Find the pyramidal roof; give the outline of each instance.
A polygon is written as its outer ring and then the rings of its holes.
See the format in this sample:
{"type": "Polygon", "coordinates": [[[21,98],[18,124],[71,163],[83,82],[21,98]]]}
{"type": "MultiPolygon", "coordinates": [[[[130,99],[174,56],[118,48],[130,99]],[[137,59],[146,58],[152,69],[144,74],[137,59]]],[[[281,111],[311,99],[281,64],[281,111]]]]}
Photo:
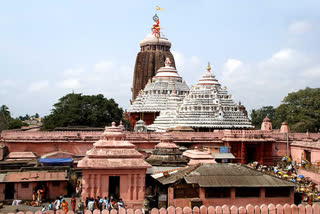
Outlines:
{"type": "Polygon", "coordinates": [[[135,112],[159,112],[165,109],[167,104],[167,99],[174,90],[178,96],[182,99],[189,90],[187,84],[183,81],[181,76],[180,76],[175,68],[171,66],[171,62],[169,58],[166,58],[165,62],[165,66],[158,69],[157,73],[147,84],[143,90],[141,90],[139,94],[135,100],[130,107],[128,111],[132,113],[135,112]]]}
{"type": "Polygon", "coordinates": [[[166,133],[162,136],[162,137],[160,141],[155,147],[153,151],[151,156],[146,160],[147,162],[154,166],[158,165],[165,166],[183,166],[187,164],[187,161],[185,157],[184,158],[181,151],[180,151],[178,146],[173,142],[173,138],[170,134],[166,133]]]}
{"type": "Polygon", "coordinates": [[[227,91],[227,87],[221,87],[218,81],[212,73],[210,65],[208,65],[206,71],[199,80],[197,85],[191,88],[190,92],[184,98],[181,104],[179,104],[174,117],[165,117],[165,114],[173,114],[174,111],[167,109],[157,117],[153,124],[147,127],[149,130],[162,131],[168,128],[173,128],[179,126],[185,126],[195,128],[217,128],[221,129],[230,128],[253,128],[245,113],[240,106],[234,103],[227,91]]]}
{"type": "Polygon", "coordinates": [[[78,163],[78,167],[84,169],[129,169],[148,168],[152,167],[148,163],[143,160],[143,155],[135,150],[135,146],[129,142],[125,140],[125,132],[121,126],[116,127],[114,121],[111,127],[106,127],[105,130],[101,136],[99,141],[93,144],[93,148],[86,152],[86,156],[78,163]]]}

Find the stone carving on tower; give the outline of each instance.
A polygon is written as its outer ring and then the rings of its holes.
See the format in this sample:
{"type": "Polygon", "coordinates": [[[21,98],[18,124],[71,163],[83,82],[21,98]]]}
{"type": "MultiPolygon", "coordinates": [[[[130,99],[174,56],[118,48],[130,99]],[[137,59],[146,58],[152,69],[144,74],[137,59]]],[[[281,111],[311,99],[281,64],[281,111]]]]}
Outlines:
{"type": "Polygon", "coordinates": [[[140,43],[140,51],[137,55],[134,70],[132,92],[132,98],[131,102],[135,100],[141,90],[144,89],[149,80],[156,75],[156,71],[163,66],[163,61],[167,58],[169,58],[173,67],[175,67],[175,63],[174,58],[170,50],[171,46],[171,42],[160,33],[159,18],[156,14],[153,18],[154,22],[155,22],[151,29],[152,33],[148,34],[140,43]]]}
{"type": "Polygon", "coordinates": [[[181,104],[179,104],[175,115],[170,117],[165,117],[165,113],[169,110],[173,113],[172,109],[166,109],[156,119],[152,125],[148,126],[148,129],[154,131],[164,131],[169,128],[174,128],[178,126],[187,127],[191,127],[196,130],[227,129],[231,129],[240,128],[249,129],[253,128],[247,116],[239,106],[240,105],[235,104],[228,93],[226,87],[221,87],[218,81],[212,73],[210,65],[208,64],[206,72],[202,76],[197,85],[191,88],[190,93],[185,96],[181,104]]]}

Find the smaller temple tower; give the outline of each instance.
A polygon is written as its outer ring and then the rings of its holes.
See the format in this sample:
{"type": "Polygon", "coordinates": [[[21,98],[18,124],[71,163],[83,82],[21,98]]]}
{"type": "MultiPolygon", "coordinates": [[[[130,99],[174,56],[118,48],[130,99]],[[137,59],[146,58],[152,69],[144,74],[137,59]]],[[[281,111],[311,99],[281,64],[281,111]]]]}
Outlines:
{"type": "Polygon", "coordinates": [[[135,150],[135,146],[129,142],[125,140],[125,134],[121,126],[116,127],[114,121],[111,127],[106,127],[100,138],[100,140],[93,144],[93,148],[87,152],[86,156],[78,163],[78,167],[82,169],[82,180],[83,190],[81,195],[82,201],[85,201],[86,197],[96,198],[98,196],[102,197],[111,196],[115,198],[122,198],[127,207],[136,209],[141,208],[145,195],[145,181],[146,169],[151,167],[148,163],[143,160],[143,155],[135,150]]]}
{"type": "Polygon", "coordinates": [[[272,131],[272,123],[271,123],[269,118],[266,116],[263,120],[262,124],[261,125],[261,130],[268,131],[272,131]]]}

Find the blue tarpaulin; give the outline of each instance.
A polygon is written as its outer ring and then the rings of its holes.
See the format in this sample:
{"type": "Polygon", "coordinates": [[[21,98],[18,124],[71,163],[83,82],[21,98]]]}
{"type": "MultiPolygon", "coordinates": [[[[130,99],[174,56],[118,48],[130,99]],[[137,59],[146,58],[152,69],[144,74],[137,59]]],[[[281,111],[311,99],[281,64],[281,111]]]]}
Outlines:
{"type": "Polygon", "coordinates": [[[57,164],[66,163],[72,163],[72,158],[40,158],[38,162],[41,163],[57,164]]]}

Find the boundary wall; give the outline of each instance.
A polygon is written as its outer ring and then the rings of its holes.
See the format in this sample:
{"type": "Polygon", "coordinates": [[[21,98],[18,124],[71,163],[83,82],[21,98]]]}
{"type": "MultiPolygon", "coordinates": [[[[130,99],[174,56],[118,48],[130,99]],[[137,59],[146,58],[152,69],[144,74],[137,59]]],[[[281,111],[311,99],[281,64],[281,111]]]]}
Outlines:
{"type": "MultiPolygon", "coordinates": [[[[320,208],[318,204],[314,204],[313,206],[307,205],[291,205],[287,204],[283,205],[278,204],[278,205],[269,204],[269,205],[254,206],[250,204],[245,207],[241,206],[240,207],[232,206],[230,207],[226,205],[213,207],[214,206],[205,207],[207,206],[195,207],[194,208],[186,207],[182,208],[178,207],[172,207],[157,209],[155,208],[150,211],[149,214],[320,214],[320,208]]],[[[135,210],[131,209],[125,209],[121,208],[118,210],[114,209],[110,211],[106,210],[101,211],[99,210],[95,210],[92,212],[88,210],[85,211],[84,214],[143,214],[144,212],[140,209],[135,210]]],[[[58,210],[55,214],[65,214],[63,210],[58,210]]],[[[54,214],[54,211],[47,211],[46,213],[50,214],[54,214]]],[[[41,210],[34,213],[34,214],[42,214],[41,210]]],[[[74,211],[68,211],[68,214],[74,214],[74,211]]],[[[33,214],[33,212],[28,211],[25,214],[33,214]]],[[[24,214],[24,212],[19,212],[16,214],[24,214]]],[[[14,214],[13,212],[8,214],[14,214]]]]}

